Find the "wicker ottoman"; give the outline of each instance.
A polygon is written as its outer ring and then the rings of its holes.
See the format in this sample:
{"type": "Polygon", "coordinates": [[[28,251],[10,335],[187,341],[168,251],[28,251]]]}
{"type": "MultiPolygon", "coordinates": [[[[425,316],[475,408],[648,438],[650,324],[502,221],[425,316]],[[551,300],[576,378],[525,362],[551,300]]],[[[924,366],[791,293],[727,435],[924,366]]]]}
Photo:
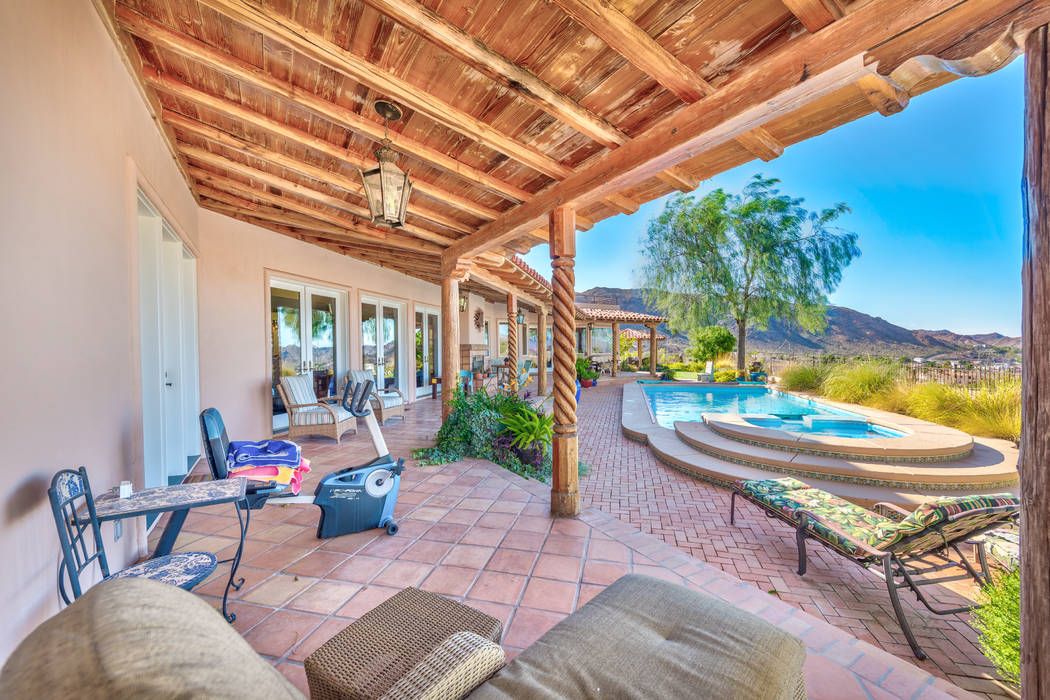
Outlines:
{"type": "MultiPolygon", "coordinates": [[[[389,691],[422,661],[456,633],[468,632],[499,644],[503,626],[499,620],[467,606],[415,588],[407,588],[353,622],[306,658],[305,667],[312,700],[341,700],[347,698],[379,698],[389,691]]],[[[491,674],[492,668],[479,681],[491,674]]]]}

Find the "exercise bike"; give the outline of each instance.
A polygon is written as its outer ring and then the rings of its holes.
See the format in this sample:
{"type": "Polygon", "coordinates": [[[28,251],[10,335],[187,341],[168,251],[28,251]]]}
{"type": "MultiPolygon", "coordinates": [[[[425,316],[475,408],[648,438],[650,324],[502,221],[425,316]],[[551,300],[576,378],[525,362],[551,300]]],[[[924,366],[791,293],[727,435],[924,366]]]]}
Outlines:
{"type": "MultiPolygon", "coordinates": [[[[373,412],[368,403],[374,387],[374,380],[356,383],[348,382],[344,390],[341,403],[345,410],[359,418],[363,417],[378,458],[364,464],[335,471],[322,478],[312,496],[290,494],[288,486],[271,482],[249,483],[246,494],[246,503],[249,510],[261,509],[268,502],[287,504],[314,504],[321,509],[316,536],[321,539],[383,527],[390,536],[396,534],[399,528],[393,517],[404,465],[404,459],[394,459],[390,454],[373,412]]],[[[227,459],[230,443],[221,415],[216,408],[208,408],[199,415],[208,463],[214,479],[224,479],[228,477],[227,459]]]]}

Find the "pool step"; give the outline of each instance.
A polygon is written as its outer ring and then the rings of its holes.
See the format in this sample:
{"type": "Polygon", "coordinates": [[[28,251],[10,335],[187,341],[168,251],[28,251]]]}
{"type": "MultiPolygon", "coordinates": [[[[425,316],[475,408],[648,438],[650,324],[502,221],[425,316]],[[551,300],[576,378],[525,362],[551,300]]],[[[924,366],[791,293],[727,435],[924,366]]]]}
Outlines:
{"type": "Polygon", "coordinates": [[[997,440],[975,440],[972,452],[965,457],[949,462],[914,463],[910,462],[878,462],[860,461],[774,449],[741,442],[725,437],[701,422],[676,422],[674,434],[679,441],[707,457],[765,472],[764,478],[771,478],[768,472],[840,484],[838,491],[846,484],[874,487],[881,489],[917,491],[942,494],[1004,491],[1017,487],[1016,452],[1011,443],[997,440]]]}

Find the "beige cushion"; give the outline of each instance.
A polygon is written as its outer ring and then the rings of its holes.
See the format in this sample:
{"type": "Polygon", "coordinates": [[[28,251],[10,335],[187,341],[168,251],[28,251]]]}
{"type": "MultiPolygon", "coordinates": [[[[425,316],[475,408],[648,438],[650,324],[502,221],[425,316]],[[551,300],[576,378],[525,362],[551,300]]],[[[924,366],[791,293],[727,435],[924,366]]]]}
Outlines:
{"type": "Polygon", "coordinates": [[[281,376],[281,382],[290,402],[295,406],[314,404],[318,402],[314,389],[312,376],[308,375],[281,376]]]}
{"type": "MultiPolygon", "coordinates": [[[[299,426],[333,424],[333,419],[332,413],[324,407],[318,406],[295,410],[293,413],[293,424],[299,426]]],[[[333,404],[329,404],[336,413],[335,421],[340,423],[346,420],[353,418],[351,414],[340,406],[333,404]]]]}
{"type": "Polygon", "coordinates": [[[17,647],[0,672],[0,698],[68,698],[110,700],[125,698],[246,698],[281,700],[302,699],[302,694],[253,650],[216,610],[199,597],[173,586],[144,579],[114,579],[94,586],[73,604],[40,625],[17,647]]]}
{"type": "Polygon", "coordinates": [[[624,576],[575,613],[559,623],[470,696],[471,700],[506,698],[700,698],[716,700],[789,700],[797,695],[805,653],[801,641],[758,617],[718,600],[665,581],[638,575],[624,576]]]}

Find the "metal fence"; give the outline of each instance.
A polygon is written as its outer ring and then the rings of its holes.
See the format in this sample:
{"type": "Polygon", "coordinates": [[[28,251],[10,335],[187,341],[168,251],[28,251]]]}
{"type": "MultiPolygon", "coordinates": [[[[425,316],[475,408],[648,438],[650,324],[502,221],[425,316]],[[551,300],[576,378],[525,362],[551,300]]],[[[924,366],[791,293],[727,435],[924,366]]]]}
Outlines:
{"type": "MultiPolygon", "coordinates": [[[[1021,381],[1021,370],[1020,366],[1002,365],[979,365],[971,367],[960,366],[956,367],[933,366],[917,363],[900,363],[901,378],[912,383],[937,383],[965,387],[975,387],[1006,380],[1021,381]]],[[[792,365],[802,365],[815,366],[837,361],[817,356],[779,356],[765,360],[766,370],[772,375],[779,377],[782,371],[792,365]]]]}

